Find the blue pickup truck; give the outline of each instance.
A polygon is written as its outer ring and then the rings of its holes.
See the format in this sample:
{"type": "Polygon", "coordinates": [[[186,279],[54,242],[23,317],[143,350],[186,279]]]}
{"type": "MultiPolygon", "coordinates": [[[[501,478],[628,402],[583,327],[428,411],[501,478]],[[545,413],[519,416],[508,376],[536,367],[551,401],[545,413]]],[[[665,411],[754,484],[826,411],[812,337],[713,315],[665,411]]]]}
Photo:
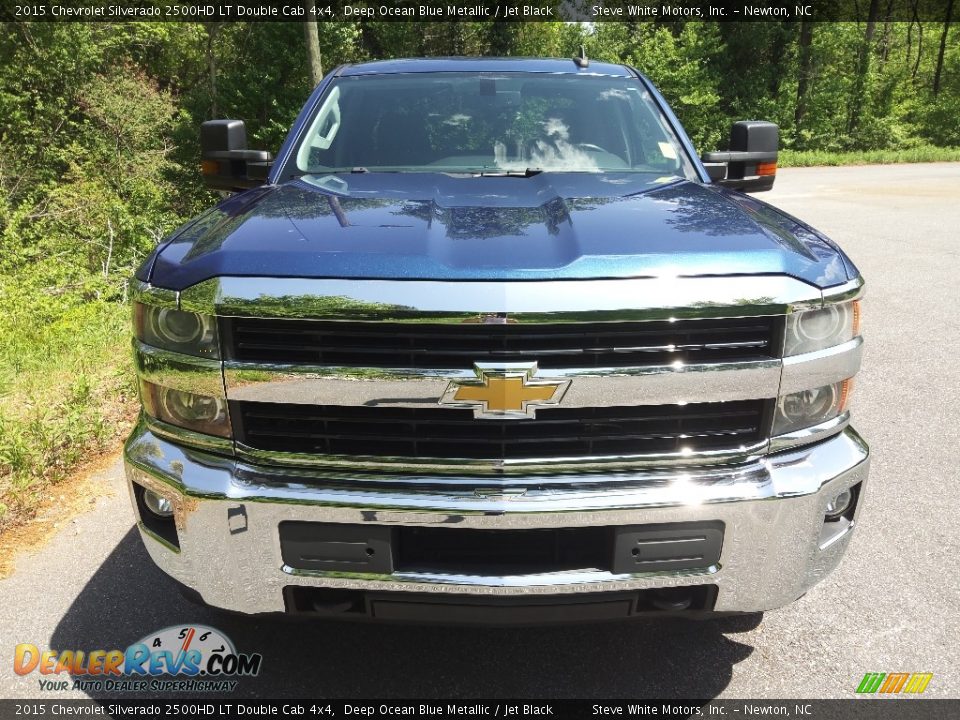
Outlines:
{"type": "Polygon", "coordinates": [[[578,59],[416,59],[338,66],[313,91],[276,156],[248,148],[243,121],[215,120],[201,127],[202,176],[226,198],[161,242],[135,275],[133,340],[143,411],[125,447],[126,473],[140,533],[152,559],[196,601],[234,611],[393,621],[507,624],[758,612],[790,604],[837,566],[863,506],[869,448],[849,424],[853,377],[861,366],[861,275],[847,256],[818,230],[746,194],[771,188],[776,174],[777,127],[757,120],[734,123],[728,150],[699,155],[653,83],[633,68],[578,59]]]}

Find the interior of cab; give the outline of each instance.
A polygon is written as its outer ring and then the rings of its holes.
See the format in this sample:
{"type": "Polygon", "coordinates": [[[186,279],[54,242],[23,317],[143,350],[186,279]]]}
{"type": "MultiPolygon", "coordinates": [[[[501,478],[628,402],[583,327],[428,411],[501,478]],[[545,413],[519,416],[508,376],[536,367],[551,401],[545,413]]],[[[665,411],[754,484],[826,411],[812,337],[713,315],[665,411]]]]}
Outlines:
{"type": "Polygon", "coordinates": [[[630,171],[685,175],[681,146],[643,87],[628,79],[516,73],[493,77],[456,73],[419,73],[415,74],[342,78],[321,104],[297,154],[299,170],[310,173],[352,170],[469,173],[534,170],[566,172],[630,171]]]}

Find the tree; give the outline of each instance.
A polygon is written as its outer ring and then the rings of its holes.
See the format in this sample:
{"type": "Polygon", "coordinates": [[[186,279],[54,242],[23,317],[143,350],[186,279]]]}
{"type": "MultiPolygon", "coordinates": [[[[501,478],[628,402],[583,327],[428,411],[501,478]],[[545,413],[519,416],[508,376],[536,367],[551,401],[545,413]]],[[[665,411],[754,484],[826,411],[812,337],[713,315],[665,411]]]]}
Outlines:
{"type": "Polygon", "coordinates": [[[794,128],[795,138],[799,136],[807,112],[807,97],[811,79],[813,66],[812,61],[812,51],[814,24],[809,21],[802,21],[798,43],[799,49],[799,61],[796,100],[794,116],[794,128]]]}
{"type": "Polygon", "coordinates": [[[311,81],[314,87],[319,84],[323,77],[322,63],[315,11],[315,0],[303,0],[303,7],[305,15],[304,25],[305,37],[311,81]]]}
{"type": "Polygon", "coordinates": [[[214,45],[221,26],[219,22],[205,23],[205,28],[207,33],[206,54],[208,75],[210,102],[210,113],[213,118],[218,117],[218,99],[217,76],[218,74],[215,49],[214,45]]]}
{"type": "Polygon", "coordinates": [[[871,0],[868,12],[868,16],[862,42],[860,46],[855,84],[850,104],[849,120],[847,130],[850,135],[854,135],[859,127],[863,112],[863,108],[867,101],[867,91],[871,66],[872,48],[873,38],[879,11],[879,0],[871,0]]]}
{"type": "Polygon", "coordinates": [[[940,90],[943,65],[948,33],[950,28],[950,23],[953,5],[953,0],[948,0],[939,48],[934,78],[933,93],[935,97],[939,94],[940,90]]]}
{"type": "Polygon", "coordinates": [[[676,35],[668,28],[646,23],[638,25],[627,60],[634,66],[649,75],[663,93],[680,119],[696,146],[701,149],[712,149],[719,146],[727,134],[729,125],[721,109],[720,78],[715,55],[720,53],[723,46],[717,25],[696,22],[684,23],[676,35]]]}

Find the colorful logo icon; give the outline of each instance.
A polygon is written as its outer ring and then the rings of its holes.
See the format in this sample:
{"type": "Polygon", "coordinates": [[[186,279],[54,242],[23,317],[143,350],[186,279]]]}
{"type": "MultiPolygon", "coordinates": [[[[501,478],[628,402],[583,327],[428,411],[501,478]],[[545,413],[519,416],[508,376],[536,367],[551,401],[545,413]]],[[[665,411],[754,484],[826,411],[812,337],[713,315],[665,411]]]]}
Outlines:
{"type": "Polygon", "coordinates": [[[919,694],[924,692],[933,677],[933,673],[866,673],[856,690],[857,694],[919,694]]]}
{"type": "Polygon", "coordinates": [[[263,655],[238,653],[230,639],[219,630],[205,625],[183,625],[169,627],[146,636],[123,650],[42,650],[31,643],[21,643],[14,648],[14,673],[23,676],[36,671],[45,676],[67,674],[71,676],[108,677],[204,676],[209,677],[254,676],[259,673],[263,655]]]}

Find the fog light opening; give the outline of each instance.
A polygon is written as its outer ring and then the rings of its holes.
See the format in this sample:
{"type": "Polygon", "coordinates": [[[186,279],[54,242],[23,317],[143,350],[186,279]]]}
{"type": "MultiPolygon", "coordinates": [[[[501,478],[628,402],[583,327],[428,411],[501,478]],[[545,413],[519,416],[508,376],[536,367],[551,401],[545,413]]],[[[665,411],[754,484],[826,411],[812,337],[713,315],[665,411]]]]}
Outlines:
{"type": "Polygon", "coordinates": [[[180,547],[178,533],[174,516],[173,504],[170,500],[135,482],[133,486],[135,500],[139,515],[141,527],[156,538],[167,544],[170,548],[178,552],[180,547]]]}
{"type": "Polygon", "coordinates": [[[693,601],[693,596],[691,592],[685,588],[664,588],[653,591],[650,596],[650,602],[653,607],[659,610],[666,611],[680,611],[688,609],[691,605],[693,601]]]}
{"type": "Polygon", "coordinates": [[[854,495],[851,487],[839,493],[827,503],[825,516],[827,521],[836,521],[843,517],[852,504],[854,495]]]}
{"type": "Polygon", "coordinates": [[[161,496],[149,489],[144,489],[144,503],[148,510],[159,517],[168,518],[173,516],[173,506],[170,500],[161,496]]]}
{"type": "Polygon", "coordinates": [[[829,500],[824,509],[824,519],[819,538],[819,548],[824,550],[834,543],[847,535],[854,525],[854,519],[860,499],[862,483],[857,483],[851,487],[838,492],[829,500]]]}

